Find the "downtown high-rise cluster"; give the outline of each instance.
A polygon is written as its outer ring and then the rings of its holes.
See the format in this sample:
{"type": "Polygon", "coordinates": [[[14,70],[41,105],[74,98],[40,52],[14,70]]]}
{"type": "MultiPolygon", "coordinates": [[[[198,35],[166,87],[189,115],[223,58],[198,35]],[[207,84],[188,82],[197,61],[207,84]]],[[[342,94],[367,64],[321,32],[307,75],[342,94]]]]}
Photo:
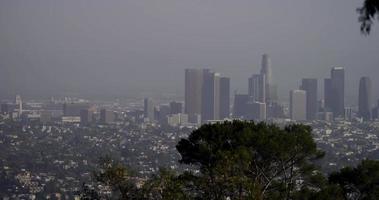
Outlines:
{"type": "Polygon", "coordinates": [[[189,121],[193,123],[200,122],[205,122],[215,120],[223,120],[227,118],[234,118],[260,121],[269,119],[284,118],[288,118],[298,121],[325,120],[330,121],[336,119],[352,120],[354,118],[364,120],[370,120],[378,117],[379,101],[375,108],[371,103],[371,82],[369,77],[362,77],[359,84],[358,110],[355,113],[353,107],[345,107],[345,69],[342,67],[332,67],[330,77],[324,79],[324,90],[323,98],[319,98],[318,78],[303,78],[298,89],[291,90],[289,93],[289,105],[287,110],[285,104],[279,102],[277,92],[277,86],[273,83],[271,61],[270,57],[265,53],[262,57],[260,72],[252,75],[248,79],[248,92],[245,94],[236,93],[234,96],[234,101],[231,115],[229,102],[230,96],[230,78],[220,76],[220,74],[213,72],[208,69],[185,69],[185,107],[184,112],[189,116],[189,121]]]}

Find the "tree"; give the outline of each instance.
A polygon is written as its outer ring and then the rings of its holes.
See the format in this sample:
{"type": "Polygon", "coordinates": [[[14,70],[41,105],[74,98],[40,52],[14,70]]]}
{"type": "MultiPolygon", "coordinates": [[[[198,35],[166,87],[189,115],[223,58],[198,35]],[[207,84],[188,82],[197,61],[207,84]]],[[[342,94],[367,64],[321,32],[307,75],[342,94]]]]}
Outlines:
{"type": "Polygon", "coordinates": [[[161,168],[158,173],[153,175],[150,179],[146,181],[142,188],[143,197],[144,199],[161,200],[175,200],[179,199],[183,200],[190,199],[186,192],[184,188],[183,182],[175,172],[167,169],[161,168]]]}
{"type": "Polygon", "coordinates": [[[93,173],[94,178],[95,180],[93,184],[96,186],[91,186],[83,183],[81,199],[103,199],[104,194],[98,191],[99,189],[98,185],[103,186],[100,188],[108,188],[112,191],[111,195],[112,199],[140,199],[140,192],[136,185],[135,181],[133,179],[133,174],[131,170],[127,167],[118,161],[108,156],[100,158],[98,170],[93,173]]]}
{"type": "Polygon", "coordinates": [[[359,14],[359,21],[361,24],[361,32],[364,34],[369,34],[371,30],[371,27],[375,18],[378,18],[379,20],[379,0],[365,0],[363,5],[362,7],[357,9],[357,10],[359,14]]]}
{"type": "Polygon", "coordinates": [[[180,163],[192,165],[191,169],[181,173],[161,168],[159,172],[144,180],[141,187],[137,187],[136,178],[127,167],[108,157],[101,159],[98,170],[94,173],[95,180],[93,184],[83,184],[81,199],[113,199],[148,200],[179,200],[202,199],[212,200],[227,199],[249,199],[260,200],[267,199],[280,200],[284,199],[299,200],[366,200],[379,199],[379,161],[365,160],[355,168],[345,168],[333,173],[327,178],[312,164],[314,160],[320,159],[324,153],[319,151],[312,137],[310,126],[298,124],[289,125],[282,128],[272,124],[258,123],[243,121],[235,121],[214,124],[207,124],[192,132],[187,139],[181,139],[176,147],[181,156],[180,163]],[[105,191],[112,191],[108,198],[101,192],[100,188],[106,188],[105,191]]]}
{"type": "Polygon", "coordinates": [[[248,122],[244,121],[234,121],[221,123],[204,125],[191,133],[188,139],[183,139],[177,144],[177,149],[181,156],[181,163],[198,166],[201,173],[197,177],[203,184],[201,189],[204,199],[222,199],[226,198],[237,199],[262,199],[266,198],[275,199],[291,199],[299,183],[304,182],[300,185],[305,185],[315,170],[314,166],[309,161],[320,158],[321,153],[317,149],[311,134],[311,127],[298,124],[286,126],[284,129],[272,124],[248,122]]]}
{"type": "Polygon", "coordinates": [[[329,182],[335,184],[339,185],[343,191],[346,199],[373,200],[379,198],[379,160],[363,160],[356,168],[346,167],[337,172],[332,173],[329,177],[329,182]]]}

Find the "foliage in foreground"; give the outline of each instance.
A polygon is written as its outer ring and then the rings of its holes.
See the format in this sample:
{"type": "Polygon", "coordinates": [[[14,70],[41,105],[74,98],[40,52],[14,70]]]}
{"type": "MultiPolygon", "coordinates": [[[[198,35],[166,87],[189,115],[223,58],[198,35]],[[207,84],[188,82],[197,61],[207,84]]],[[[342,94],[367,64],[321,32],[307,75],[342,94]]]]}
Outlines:
{"type": "Polygon", "coordinates": [[[332,174],[327,178],[312,164],[314,160],[321,159],[324,154],[318,150],[312,136],[310,127],[298,124],[287,126],[283,128],[270,124],[238,121],[204,125],[191,133],[188,139],[182,139],[177,145],[177,149],[181,156],[179,163],[192,166],[195,170],[180,173],[164,169],[146,180],[137,179],[126,167],[111,159],[104,159],[95,175],[94,187],[83,185],[82,199],[162,199],[166,200],[183,199],[208,199],[212,200],[225,199],[324,199],[378,199],[379,195],[379,161],[364,161],[356,168],[346,168],[332,174]]]}
{"type": "Polygon", "coordinates": [[[375,19],[375,18],[379,19],[379,0],[365,0],[362,7],[357,9],[357,10],[359,14],[359,21],[361,24],[361,32],[364,34],[369,34],[371,30],[371,27],[375,19]]]}

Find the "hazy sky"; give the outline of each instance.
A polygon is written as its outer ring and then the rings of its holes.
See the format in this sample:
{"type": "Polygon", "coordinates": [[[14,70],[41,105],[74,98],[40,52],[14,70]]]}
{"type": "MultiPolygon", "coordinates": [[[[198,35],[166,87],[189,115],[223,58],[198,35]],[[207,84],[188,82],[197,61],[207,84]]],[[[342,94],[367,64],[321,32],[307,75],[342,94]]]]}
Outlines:
{"type": "Polygon", "coordinates": [[[279,84],[280,94],[286,98],[289,90],[297,88],[302,77],[324,78],[330,76],[330,66],[342,66],[346,68],[347,96],[351,103],[357,100],[359,76],[369,75],[372,80],[375,99],[379,96],[379,30],[376,23],[370,36],[366,37],[360,34],[356,10],[361,5],[363,0],[166,0],[125,0],[119,1],[89,0],[85,1],[75,0],[0,0],[0,97],[16,93],[27,94],[61,94],[73,92],[88,94],[104,94],[115,95],[130,94],[139,91],[156,93],[167,92],[184,93],[184,69],[191,67],[207,67],[231,77],[232,88],[244,92],[247,87],[247,78],[258,71],[261,55],[266,52],[271,55],[274,81],[279,84]]]}

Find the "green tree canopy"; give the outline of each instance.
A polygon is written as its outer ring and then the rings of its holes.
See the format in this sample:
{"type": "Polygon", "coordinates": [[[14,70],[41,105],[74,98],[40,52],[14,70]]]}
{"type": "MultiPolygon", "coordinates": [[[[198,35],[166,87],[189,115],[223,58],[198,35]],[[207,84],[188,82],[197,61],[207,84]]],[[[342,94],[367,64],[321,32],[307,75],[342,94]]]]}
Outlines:
{"type": "Polygon", "coordinates": [[[300,185],[305,185],[315,168],[312,165],[310,160],[319,158],[321,154],[317,149],[311,134],[311,127],[298,124],[291,125],[281,128],[272,124],[248,122],[244,121],[235,121],[215,124],[207,124],[192,132],[188,139],[183,139],[177,144],[177,149],[181,156],[181,163],[198,166],[201,174],[194,177],[203,180],[204,184],[202,190],[203,198],[210,199],[222,199],[229,197],[232,199],[238,199],[255,198],[262,199],[266,197],[282,199],[290,199],[299,183],[304,182],[300,185]]]}
{"type": "Polygon", "coordinates": [[[364,160],[355,168],[347,167],[342,169],[338,172],[334,172],[329,176],[329,180],[331,183],[338,184],[344,192],[346,199],[351,199],[372,200],[379,199],[379,161],[369,160],[364,160]]]}

